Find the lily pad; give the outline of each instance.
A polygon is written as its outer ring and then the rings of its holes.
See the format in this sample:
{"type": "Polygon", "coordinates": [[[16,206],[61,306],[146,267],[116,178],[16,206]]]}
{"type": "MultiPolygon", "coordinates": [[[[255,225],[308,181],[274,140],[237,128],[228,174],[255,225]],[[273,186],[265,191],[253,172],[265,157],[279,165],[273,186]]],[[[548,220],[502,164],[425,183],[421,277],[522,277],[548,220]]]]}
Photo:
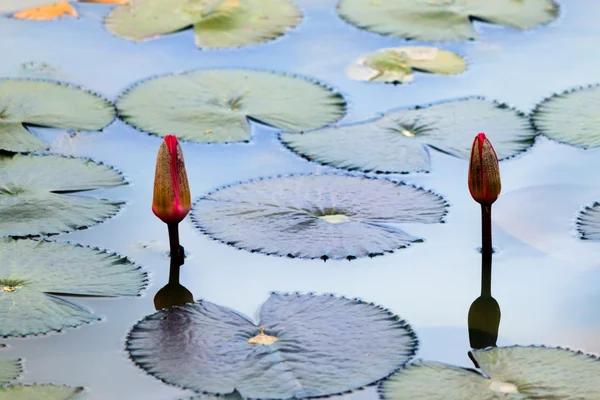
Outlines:
{"type": "Polygon", "coordinates": [[[600,86],[592,86],[584,88],[580,88],[550,97],[541,102],[532,113],[532,120],[538,130],[544,135],[556,141],[582,147],[588,149],[600,147],[600,121],[598,117],[600,110],[600,86]]]}
{"type": "Polygon", "coordinates": [[[552,0],[501,0],[493,1],[471,0],[341,0],[338,5],[338,11],[341,18],[362,29],[381,34],[408,39],[432,41],[450,41],[474,39],[478,36],[472,25],[473,20],[501,25],[521,30],[531,29],[550,22],[557,18],[559,6],[552,0]]]}
{"type": "Polygon", "coordinates": [[[94,131],[102,129],[114,119],[115,113],[113,105],[105,99],[80,88],[53,81],[26,80],[14,79],[0,79],[0,150],[15,152],[25,152],[43,150],[48,147],[43,141],[28,130],[27,125],[94,131]]]}
{"type": "Polygon", "coordinates": [[[250,137],[249,117],[279,128],[295,131],[317,128],[335,122],[345,114],[345,103],[342,96],[319,84],[297,77],[261,71],[227,69],[223,70],[198,70],[176,75],[163,76],[139,83],[119,98],[117,104],[121,118],[129,124],[142,130],[161,136],[171,133],[175,134],[181,139],[199,142],[221,142],[248,141],[250,137]]]}
{"type": "Polygon", "coordinates": [[[445,75],[454,75],[463,72],[466,68],[466,61],[456,53],[434,47],[416,46],[409,47],[386,48],[360,57],[354,61],[348,69],[347,74],[351,79],[358,80],[381,82],[402,83],[412,82],[414,78],[413,71],[424,72],[445,75]]]}
{"type": "Polygon", "coordinates": [[[0,385],[4,385],[9,382],[15,379],[20,375],[22,371],[21,364],[19,360],[2,360],[0,363],[0,385]]]}
{"type": "Polygon", "coordinates": [[[61,233],[88,227],[116,214],[123,203],[104,200],[72,194],[90,190],[126,184],[121,174],[112,168],[86,159],[65,157],[53,155],[8,155],[0,153],[0,236],[24,236],[61,233]]]}
{"type": "Polygon", "coordinates": [[[17,240],[4,238],[0,240],[0,318],[2,322],[0,329],[0,336],[18,336],[45,333],[79,325],[99,319],[88,310],[56,296],[95,296],[99,297],[136,296],[145,285],[146,275],[140,268],[124,257],[95,248],[63,243],[25,239],[17,240]]]}
{"type": "Polygon", "coordinates": [[[9,385],[11,386],[0,387],[0,400],[74,400],[82,398],[84,387],[75,387],[52,385],[9,385]]]}
{"type": "Polygon", "coordinates": [[[338,175],[303,175],[253,181],[220,189],[200,199],[193,207],[192,218],[198,228],[212,237],[238,248],[268,254],[304,258],[340,259],[379,255],[406,247],[415,242],[423,242],[421,238],[413,236],[389,224],[406,223],[441,223],[446,212],[446,203],[442,198],[426,190],[388,180],[338,175]]]}
{"type": "Polygon", "coordinates": [[[580,239],[593,240],[597,241],[600,240],[600,203],[596,202],[591,206],[586,208],[582,211],[577,219],[577,229],[580,235],[580,239]]]}
{"type": "Polygon", "coordinates": [[[133,361],[150,374],[168,383],[208,394],[228,394],[237,389],[243,398],[281,399],[314,397],[332,395],[363,387],[384,378],[405,364],[415,353],[418,341],[409,325],[391,312],[375,305],[330,295],[284,294],[273,293],[260,309],[258,324],[232,310],[204,301],[160,311],[147,317],[132,328],[126,347],[133,361]]]}
{"type": "Polygon", "coordinates": [[[127,39],[140,41],[180,31],[190,27],[194,28],[196,45],[200,47],[215,48],[244,46],[271,40],[283,35],[286,31],[298,24],[301,19],[301,12],[290,0],[136,0],[126,5],[114,9],[106,20],[106,27],[111,33],[127,39]]]}
{"type": "Polygon", "coordinates": [[[485,132],[492,142],[500,160],[506,159],[526,150],[533,144],[536,134],[530,123],[524,114],[505,105],[479,98],[466,98],[427,106],[419,106],[414,109],[390,111],[375,119],[356,124],[335,126],[300,134],[294,133],[284,133],[279,136],[284,144],[293,151],[312,161],[344,169],[368,172],[395,173],[425,172],[431,169],[429,147],[465,160],[469,160],[473,136],[480,132],[485,132]]]}
{"type": "Polygon", "coordinates": [[[600,373],[600,362],[594,357],[560,348],[524,347],[515,346],[472,351],[472,356],[485,376],[475,371],[447,365],[429,362],[415,364],[397,373],[381,384],[380,391],[384,400],[440,400],[491,400],[500,399],[523,400],[546,399],[576,400],[600,398],[600,382],[597,378],[600,373]]]}

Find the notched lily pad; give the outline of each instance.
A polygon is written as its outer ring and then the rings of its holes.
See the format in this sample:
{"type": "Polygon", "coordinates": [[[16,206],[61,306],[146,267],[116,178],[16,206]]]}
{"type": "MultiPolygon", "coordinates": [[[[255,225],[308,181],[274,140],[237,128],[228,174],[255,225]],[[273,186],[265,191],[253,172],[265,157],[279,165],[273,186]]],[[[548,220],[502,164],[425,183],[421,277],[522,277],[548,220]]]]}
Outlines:
{"type": "Polygon", "coordinates": [[[524,347],[515,346],[472,351],[472,358],[485,376],[475,371],[447,365],[429,362],[415,364],[395,374],[388,380],[381,384],[380,391],[384,400],[438,400],[442,398],[446,400],[481,400],[500,399],[523,400],[547,399],[575,400],[600,398],[600,382],[597,378],[600,373],[600,362],[594,357],[560,348],[524,347]]]}
{"type": "Polygon", "coordinates": [[[593,240],[597,241],[600,240],[600,203],[596,202],[591,206],[585,208],[579,215],[577,219],[577,229],[580,235],[581,239],[589,240],[593,240]]]}
{"type": "Polygon", "coordinates": [[[470,156],[473,136],[480,132],[485,132],[492,142],[500,159],[506,159],[526,150],[533,144],[536,133],[524,114],[505,105],[479,98],[466,98],[425,106],[418,106],[414,109],[390,111],[375,119],[356,124],[334,126],[301,134],[293,133],[282,133],[280,137],[284,144],[293,151],[312,161],[344,169],[368,172],[395,173],[426,172],[431,169],[429,146],[452,156],[468,160],[470,156]]]}
{"type": "Polygon", "coordinates": [[[414,78],[413,71],[424,72],[445,75],[454,75],[463,72],[466,68],[466,61],[456,53],[434,47],[416,46],[408,47],[386,48],[362,56],[355,60],[348,69],[347,74],[351,79],[368,81],[398,83],[405,83],[412,82],[414,78]]]}
{"type": "Polygon", "coordinates": [[[11,385],[3,387],[0,387],[0,400],[74,400],[83,398],[84,387],[73,387],[58,385],[44,384],[46,385],[11,385]]]}
{"type": "Polygon", "coordinates": [[[54,155],[8,155],[0,153],[0,236],[28,236],[56,234],[88,227],[116,214],[123,203],[104,200],[82,195],[78,193],[96,189],[116,186],[126,184],[121,174],[113,168],[86,159],[65,157],[54,155]]]}
{"type": "Polygon", "coordinates": [[[0,150],[15,152],[26,152],[42,150],[48,147],[43,141],[28,130],[26,125],[93,131],[100,130],[111,122],[115,116],[115,111],[113,105],[105,99],[83,89],[54,81],[47,81],[12,79],[0,79],[0,150]]]}
{"type": "Polygon", "coordinates": [[[15,379],[21,374],[22,370],[21,364],[19,360],[0,360],[0,385],[4,385],[11,381],[15,379]]]}
{"type": "Polygon", "coordinates": [[[98,249],[65,243],[25,239],[17,240],[3,237],[0,241],[0,320],[0,336],[18,336],[45,333],[79,325],[99,319],[88,310],[56,296],[95,296],[99,297],[136,296],[145,285],[146,275],[139,267],[124,257],[98,249]]]}
{"type": "Polygon", "coordinates": [[[108,30],[115,35],[132,40],[140,41],[180,31],[193,26],[195,37],[197,47],[215,48],[244,46],[267,41],[277,38],[299,23],[301,16],[300,10],[289,0],[198,0],[194,1],[184,0],[135,0],[128,4],[114,9],[107,18],[105,23],[108,30]]]}
{"type": "Polygon", "coordinates": [[[192,218],[198,228],[212,237],[238,248],[261,253],[301,258],[346,259],[384,254],[423,240],[389,224],[406,223],[441,223],[446,212],[446,203],[441,197],[423,189],[382,179],[336,175],[304,175],[258,180],[223,188],[198,200],[193,208],[192,218]]]}
{"type": "Polygon", "coordinates": [[[133,361],[150,374],[168,383],[208,394],[230,394],[236,389],[245,398],[282,399],[327,396],[363,387],[384,378],[405,364],[415,353],[418,341],[409,325],[391,312],[375,305],[330,295],[290,294],[273,293],[260,309],[258,324],[232,310],[204,301],[157,312],[135,325],[129,335],[127,348],[133,361]],[[273,343],[253,344],[249,340],[261,333],[278,338],[273,343]]]}
{"type": "Polygon", "coordinates": [[[582,147],[586,149],[600,148],[600,120],[598,116],[600,112],[600,85],[583,88],[579,88],[549,97],[540,103],[535,109],[532,114],[533,123],[541,133],[549,138],[560,142],[582,147]]]}
{"type": "Polygon", "coordinates": [[[175,75],[166,75],[139,83],[119,98],[117,104],[120,116],[127,123],[144,131],[161,136],[171,133],[175,134],[181,139],[199,142],[223,142],[246,141],[250,139],[249,117],[282,129],[296,131],[316,128],[335,122],[345,114],[345,103],[342,96],[319,84],[297,77],[261,71],[226,69],[222,70],[197,70],[175,75]]]}
{"type": "Polygon", "coordinates": [[[550,22],[557,18],[559,6],[552,0],[499,0],[493,1],[471,0],[341,0],[338,4],[338,14],[346,21],[362,29],[385,35],[409,39],[432,41],[449,41],[474,39],[478,36],[472,25],[472,20],[477,20],[522,30],[531,29],[550,22]]]}

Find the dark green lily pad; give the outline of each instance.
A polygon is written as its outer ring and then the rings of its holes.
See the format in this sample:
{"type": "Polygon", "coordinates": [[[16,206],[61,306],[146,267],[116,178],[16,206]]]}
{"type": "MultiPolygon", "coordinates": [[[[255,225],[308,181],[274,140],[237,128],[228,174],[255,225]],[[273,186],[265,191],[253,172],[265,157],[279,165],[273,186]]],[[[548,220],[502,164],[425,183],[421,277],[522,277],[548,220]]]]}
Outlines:
{"type": "Polygon", "coordinates": [[[11,385],[3,387],[0,387],[0,400],[74,400],[82,398],[84,387],[74,387],[54,385],[47,385],[11,385]]]}
{"type": "Polygon", "coordinates": [[[23,236],[61,233],[88,227],[116,214],[123,203],[104,200],[73,194],[95,189],[123,185],[125,181],[120,173],[112,168],[86,159],[65,157],[53,155],[8,155],[0,153],[0,236],[23,236]]]}
{"type": "Polygon", "coordinates": [[[385,35],[409,39],[432,41],[449,41],[475,39],[477,34],[472,25],[472,20],[478,20],[522,30],[531,29],[550,22],[557,18],[559,6],[552,0],[496,0],[492,1],[472,0],[341,0],[338,5],[338,11],[341,18],[362,29],[385,35]]]}
{"type": "Polygon", "coordinates": [[[200,47],[215,48],[244,46],[267,41],[277,38],[299,23],[301,16],[300,10],[289,0],[202,0],[191,2],[187,0],[138,0],[114,9],[107,18],[105,23],[108,30],[115,35],[128,39],[140,41],[183,30],[190,27],[194,28],[196,45],[200,47]]]}
{"type": "Polygon", "coordinates": [[[598,117],[600,110],[600,86],[592,86],[584,88],[579,88],[547,98],[536,107],[532,114],[533,123],[542,134],[556,141],[589,149],[600,147],[600,121],[598,117]]]}
{"type": "Polygon", "coordinates": [[[397,173],[423,172],[431,170],[429,147],[465,160],[469,159],[474,135],[480,132],[485,132],[492,142],[500,160],[508,158],[524,151],[532,145],[536,134],[525,115],[505,105],[478,98],[467,98],[428,106],[419,106],[414,109],[390,111],[378,118],[357,124],[335,126],[300,134],[296,133],[284,133],[279,136],[284,144],[293,151],[312,161],[344,169],[368,172],[397,173]]]}
{"type": "Polygon", "coordinates": [[[577,229],[580,235],[580,239],[593,240],[600,240],[600,203],[596,202],[591,206],[585,208],[579,215],[577,219],[577,229]]]}
{"type": "Polygon", "coordinates": [[[192,218],[198,228],[212,237],[238,248],[266,254],[303,258],[344,259],[378,255],[393,251],[423,240],[388,224],[403,223],[441,223],[446,212],[446,203],[442,198],[426,190],[388,180],[338,175],[304,175],[253,181],[223,188],[200,199],[193,207],[192,218]]]}
{"type": "Polygon", "coordinates": [[[0,150],[15,152],[25,152],[43,150],[48,146],[24,126],[28,125],[93,131],[101,129],[110,123],[115,117],[114,107],[110,102],[80,88],[53,81],[21,80],[16,79],[0,79],[0,150]]]}
{"type": "Polygon", "coordinates": [[[146,275],[139,267],[124,257],[98,249],[65,243],[25,239],[17,240],[4,238],[0,240],[0,320],[0,336],[15,336],[48,333],[99,319],[88,310],[56,296],[94,296],[101,297],[124,296],[136,296],[145,285],[146,275]]]}
{"type": "Polygon", "coordinates": [[[20,375],[22,371],[21,364],[19,360],[0,360],[0,385],[4,385],[11,381],[15,379],[20,375]]]}
{"type": "Polygon", "coordinates": [[[160,311],[146,318],[133,327],[128,339],[127,348],[133,361],[150,374],[168,383],[208,394],[228,394],[237,389],[244,398],[280,399],[314,397],[332,395],[363,387],[384,378],[402,366],[416,353],[417,340],[409,325],[389,311],[375,305],[330,295],[292,294],[273,293],[260,309],[258,324],[229,309],[204,301],[160,311]]]}
{"type": "Polygon", "coordinates": [[[600,373],[600,363],[595,357],[559,348],[525,347],[515,346],[472,351],[472,356],[485,376],[475,371],[447,365],[429,362],[415,364],[395,374],[388,380],[381,384],[380,391],[384,400],[466,400],[494,400],[498,399],[523,400],[550,399],[573,400],[588,400],[600,398],[600,382],[597,378],[600,373]]]}
{"type": "Polygon", "coordinates": [[[117,104],[121,118],[127,123],[147,132],[161,136],[171,133],[175,134],[181,139],[199,142],[222,142],[245,141],[250,139],[249,117],[279,128],[296,131],[321,127],[341,119],[345,112],[345,103],[342,96],[319,84],[297,77],[261,71],[227,69],[223,70],[198,70],[176,75],[163,76],[139,83],[119,98],[117,104]]]}
{"type": "Polygon", "coordinates": [[[408,47],[386,48],[358,57],[347,70],[348,77],[355,80],[397,83],[405,83],[412,82],[414,78],[413,71],[417,71],[445,75],[454,75],[463,72],[466,68],[466,61],[456,53],[434,47],[424,46],[406,46],[408,47]]]}

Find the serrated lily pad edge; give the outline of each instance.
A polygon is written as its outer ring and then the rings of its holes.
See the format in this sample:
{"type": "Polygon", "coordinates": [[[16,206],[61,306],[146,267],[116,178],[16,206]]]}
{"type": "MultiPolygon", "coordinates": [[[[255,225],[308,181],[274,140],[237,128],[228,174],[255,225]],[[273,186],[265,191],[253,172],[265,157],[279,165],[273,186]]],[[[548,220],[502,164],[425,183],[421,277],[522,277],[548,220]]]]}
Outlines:
{"type": "MultiPolygon", "coordinates": [[[[300,292],[288,292],[270,291],[267,299],[260,304],[257,310],[258,313],[261,308],[271,295],[286,296],[309,296],[313,297],[328,296],[343,300],[358,302],[359,304],[371,306],[389,315],[390,317],[395,318],[400,325],[399,329],[404,329],[411,341],[412,349],[405,363],[397,368],[385,377],[366,385],[350,390],[344,392],[334,393],[324,396],[305,397],[308,398],[327,398],[340,395],[348,394],[362,390],[368,387],[376,386],[390,377],[394,374],[408,366],[418,351],[420,344],[416,334],[411,325],[404,319],[387,308],[373,302],[367,302],[358,297],[352,298],[332,293],[300,292]]],[[[132,332],[137,325],[146,321],[156,314],[165,311],[164,309],[148,315],[137,321],[129,331],[125,343],[125,350],[130,360],[147,375],[164,383],[170,386],[192,391],[200,395],[207,396],[215,396],[222,397],[235,392],[227,393],[214,393],[202,391],[196,391],[181,385],[171,383],[152,374],[143,368],[143,364],[139,363],[132,358],[130,350],[132,332]]],[[[212,303],[241,316],[256,325],[256,320],[228,307],[212,303]]],[[[246,400],[262,400],[254,398],[241,396],[246,400]]],[[[193,304],[203,301],[205,299],[196,299],[193,304]]],[[[171,308],[184,308],[187,306],[174,306],[171,308]]],[[[290,398],[283,399],[270,399],[273,400],[290,400],[290,398]]],[[[197,397],[186,398],[186,400],[192,400],[197,397]]]]}
{"type": "MultiPolygon", "coordinates": [[[[173,76],[183,75],[200,71],[221,71],[230,70],[266,73],[304,80],[316,85],[329,91],[334,95],[340,98],[344,106],[342,115],[337,120],[316,129],[323,129],[334,125],[345,118],[351,108],[351,104],[348,99],[348,94],[329,84],[316,78],[301,74],[267,69],[236,67],[210,67],[208,68],[197,68],[180,72],[169,73],[150,76],[134,82],[128,87],[118,94],[114,103],[117,118],[131,128],[138,132],[151,136],[157,137],[163,139],[162,135],[146,131],[128,122],[128,118],[122,115],[118,105],[120,99],[129,93],[138,86],[157,79],[173,76]]],[[[223,145],[248,144],[252,142],[254,138],[250,132],[250,139],[238,141],[206,142],[199,142],[191,140],[177,139],[181,142],[204,146],[223,145]]],[[[283,129],[265,123],[255,119],[250,116],[246,116],[247,121],[251,120],[278,130],[283,132],[283,129]]]]}
{"type": "MultiPolygon", "coordinates": [[[[193,227],[203,235],[215,241],[236,249],[254,254],[260,254],[270,256],[292,258],[290,259],[311,260],[321,259],[325,262],[328,260],[339,261],[346,260],[351,261],[357,258],[351,255],[341,259],[332,259],[326,256],[316,257],[299,257],[289,254],[284,256],[280,254],[258,250],[252,250],[245,247],[239,246],[234,243],[224,241],[215,237],[205,229],[199,225],[194,213],[196,204],[207,197],[221,190],[244,184],[251,184],[256,182],[286,178],[320,176],[335,176],[387,181],[402,186],[408,186],[418,190],[422,190],[439,198],[443,202],[444,212],[439,223],[443,224],[446,223],[445,217],[448,215],[450,204],[443,196],[430,189],[425,189],[424,187],[395,180],[389,177],[381,177],[366,175],[349,173],[345,173],[341,171],[317,174],[313,173],[301,173],[281,174],[267,177],[253,178],[224,185],[216,188],[195,199],[190,214],[190,220],[192,221],[193,227]]],[[[378,256],[382,256],[386,254],[392,254],[401,249],[409,247],[411,243],[391,250],[380,253],[373,253],[368,255],[369,259],[378,256]]],[[[419,240],[412,243],[422,242],[425,240],[419,240]]],[[[383,226],[386,224],[379,224],[383,226]]]]}
{"type": "Polygon", "coordinates": [[[578,239],[588,241],[595,241],[594,239],[590,239],[586,234],[583,225],[583,214],[587,213],[588,211],[592,210],[600,205],[600,201],[595,201],[590,205],[584,206],[578,210],[576,215],[575,222],[575,227],[577,234],[578,239]]]}
{"type": "Polygon", "coordinates": [[[572,87],[561,92],[554,93],[551,95],[544,98],[538,103],[534,107],[529,116],[532,125],[538,134],[552,141],[557,143],[567,145],[576,148],[587,150],[590,147],[573,144],[547,136],[547,135],[544,129],[538,126],[535,121],[537,115],[541,114],[541,108],[546,105],[546,103],[551,101],[557,98],[567,96],[575,92],[590,89],[600,88],[600,83],[594,83],[596,84],[582,85],[572,87]]]}
{"type": "MultiPolygon", "coordinates": [[[[540,134],[533,123],[531,117],[526,113],[512,106],[505,102],[501,102],[493,99],[489,99],[484,96],[466,96],[412,106],[392,108],[386,111],[376,113],[374,117],[369,118],[365,120],[348,123],[333,123],[323,127],[295,133],[286,131],[281,131],[276,135],[283,147],[298,157],[315,165],[333,168],[338,171],[357,172],[368,176],[373,174],[378,175],[390,175],[429,174],[431,170],[414,171],[410,172],[403,171],[399,172],[391,171],[372,170],[366,171],[359,168],[344,168],[336,167],[333,162],[324,163],[316,161],[309,156],[297,152],[282,139],[281,134],[296,134],[301,135],[316,132],[324,129],[350,127],[372,123],[384,117],[386,114],[399,111],[408,111],[424,109],[435,106],[450,103],[471,100],[484,100],[493,103],[496,107],[503,108],[514,111],[519,116],[530,123],[528,129],[531,132],[532,136],[528,143],[528,147],[510,156],[499,159],[499,161],[509,160],[528,153],[535,144],[537,138],[540,134]]],[[[433,146],[424,143],[423,145],[429,155],[431,148],[441,153],[446,154],[447,153],[433,146]]]]}
{"type": "MultiPolygon", "coordinates": [[[[495,349],[510,349],[514,348],[533,349],[539,349],[558,350],[572,353],[575,355],[582,355],[590,358],[600,363],[600,358],[595,354],[588,353],[580,350],[574,350],[568,347],[540,345],[511,345],[509,346],[492,346],[484,348],[485,349],[475,350],[478,352],[486,352],[495,349]]],[[[408,368],[413,365],[417,365],[428,362],[448,366],[448,367],[460,369],[477,374],[484,379],[488,379],[490,378],[483,374],[480,367],[472,355],[473,349],[468,352],[469,359],[474,363],[474,368],[464,367],[436,361],[432,361],[420,359],[414,359],[406,363],[402,369],[408,368]]],[[[377,389],[379,400],[389,400],[384,396],[383,389],[383,385],[387,379],[391,377],[391,375],[379,382],[377,389]]]]}
{"type": "MultiPolygon", "coordinates": [[[[109,298],[119,298],[128,296],[94,296],[60,294],[52,292],[40,292],[46,296],[53,297],[87,311],[93,316],[98,317],[94,320],[84,321],[74,325],[67,325],[60,329],[14,336],[2,336],[7,339],[14,338],[40,337],[53,333],[62,333],[66,329],[72,329],[91,324],[94,321],[98,322],[103,320],[104,317],[100,316],[87,308],[69,300],[72,298],[83,298],[87,297],[100,299],[109,298]]],[[[135,297],[141,297],[143,291],[147,288],[149,281],[148,274],[141,265],[135,262],[128,257],[116,252],[96,246],[90,246],[71,241],[59,241],[49,240],[44,237],[36,237],[32,238],[28,237],[0,237],[0,240],[30,240],[38,242],[45,242],[71,245],[77,247],[82,247],[103,252],[110,256],[115,256],[121,259],[129,262],[134,266],[136,271],[141,271],[142,277],[140,288],[137,291],[135,297]]]]}
{"type": "MultiPolygon", "coordinates": [[[[42,78],[22,78],[0,77],[0,83],[3,81],[17,81],[40,82],[48,83],[79,90],[95,96],[102,100],[112,111],[112,119],[102,127],[94,131],[84,131],[87,132],[101,132],[113,123],[118,117],[118,112],[115,103],[109,100],[106,96],[95,91],[84,87],[80,85],[68,82],[42,78]]],[[[30,130],[29,127],[37,127],[45,129],[62,129],[49,126],[32,125],[25,123],[20,124],[32,135],[38,138],[47,145],[47,143],[30,130]]],[[[6,150],[0,150],[0,154],[3,152],[13,154],[33,154],[44,153],[48,150],[50,146],[46,146],[46,150],[36,151],[15,152],[6,150]]]]}
{"type": "MultiPolygon", "coordinates": [[[[11,382],[15,380],[20,377],[23,374],[24,370],[23,365],[23,361],[22,357],[17,359],[13,359],[9,360],[6,361],[15,362],[16,362],[18,366],[18,370],[16,374],[16,375],[9,379],[7,383],[3,385],[0,385],[0,387],[4,387],[12,384],[11,382]]],[[[1,344],[0,345],[0,349],[7,347],[5,346],[7,345],[1,344]]]]}
{"type": "Polygon", "coordinates": [[[9,389],[12,387],[30,387],[34,388],[41,387],[64,387],[72,389],[76,391],[76,394],[82,393],[85,391],[85,387],[81,386],[60,385],[48,383],[40,384],[35,383],[33,384],[22,384],[16,383],[14,384],[10,384],[2,386],[0,386],[0,388],[5,389],[9,389]]]}

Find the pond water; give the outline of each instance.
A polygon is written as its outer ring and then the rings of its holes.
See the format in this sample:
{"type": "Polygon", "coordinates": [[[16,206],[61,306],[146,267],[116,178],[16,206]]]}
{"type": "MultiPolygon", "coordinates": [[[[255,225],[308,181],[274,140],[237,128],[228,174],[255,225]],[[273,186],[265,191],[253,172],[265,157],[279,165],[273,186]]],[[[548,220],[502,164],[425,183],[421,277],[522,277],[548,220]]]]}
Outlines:
{"type": "MultiPolygon", "coordinates": [[[[0,16],[0,77],[52,78],[80,85],[113,100],[139,79],[198,68],[240,67],[289,72],[315,78],[339,90],[350,104],[343,122],[362,121],[386,110],[475,95],[504,102],[527,113],[544,98],[576,86],[600,83],[600,3],[584,0],[562,0],[559,18],[551,24],[526,32],[475,22],[480,38],[476,41],[439,44],[466,57],[468,71],[452,77],[416,73],[414,83],[394,86],[353,81],[345,76],[346,67],[359,55],[381,48],[404,45],[405,41],[361,31],[337,18],[334,0],[296,0],[305,17],[299,26],[273,42],[232,50],[197,50],[190,30],[138,44],[108,34],[101,23],[111,6],[75,3],[81,17],[48,22],[20,21],[0,16]],[[45,63],[52,68],[41,71],[24,70],[22,63],[45,63]]],[[[333,293],[381,304],[410,322],[421,343],[416,357],[470,367],[467,312],[480,290],[480,213],[467,188],[467,162],[432,150],[432,172],[388,176],[435,191],[449,202],[450,208],[444,225],[401,224],[411,234],[426,238],[425,242],[384,256],[345,261],[300,260],[254,254],[221,244],[196,231],[187,217],[180,226],[180,238],[189,256],[181,270],[181,283],[199,298],[254,316],[271,291],[333,293]]],[[[535,146],[524,154],[501,163],[502,193],[493,209],[494,254],[493,293],[502,310],[498,345],[537,344],[566,347],[600,354],[600,290],[600,243],[578,240],[574,223],[578,211],[600,198],[600,151],[586,151],[538,137],[535,146]]],[[[117,119],[101,133],[83,133],[72,137],[59,129],[33,129],[51,143],[51,152],[92,158],[122,170],[130,185],[99,191],[98,196],[127,201],[119,215],[87,230],[61,235],[55,238],[108,249],[130,257],[149,273],[149,284],[140,297],[111,299],[77,298],[77,302],[103,317],[101,322],[42,336],[1,340],[8,345],[2,357],[24,359],[23,383],[56,383],[87,387],[87,399],[176,399],[194,394],[157,381],[132,363],[124,349],[126,334],[137,321],[154,311],[153,296],[168,280],[169,262],[164,253],[168,238],[165,225],[150,212],[156,152],[163,139],[141,133],[117,119]]],[[[250,143],[206,145],[188,142],[182,143],[193,199],[222,186],[255,178],[296,173],[321,173],[338,170],[308,162],[282,147],[275,130],[252,122],[253,136],[250,143]]],[[[372,387],[341,397],[356,399],[376,399],[376,389],[372,387]]]]}

